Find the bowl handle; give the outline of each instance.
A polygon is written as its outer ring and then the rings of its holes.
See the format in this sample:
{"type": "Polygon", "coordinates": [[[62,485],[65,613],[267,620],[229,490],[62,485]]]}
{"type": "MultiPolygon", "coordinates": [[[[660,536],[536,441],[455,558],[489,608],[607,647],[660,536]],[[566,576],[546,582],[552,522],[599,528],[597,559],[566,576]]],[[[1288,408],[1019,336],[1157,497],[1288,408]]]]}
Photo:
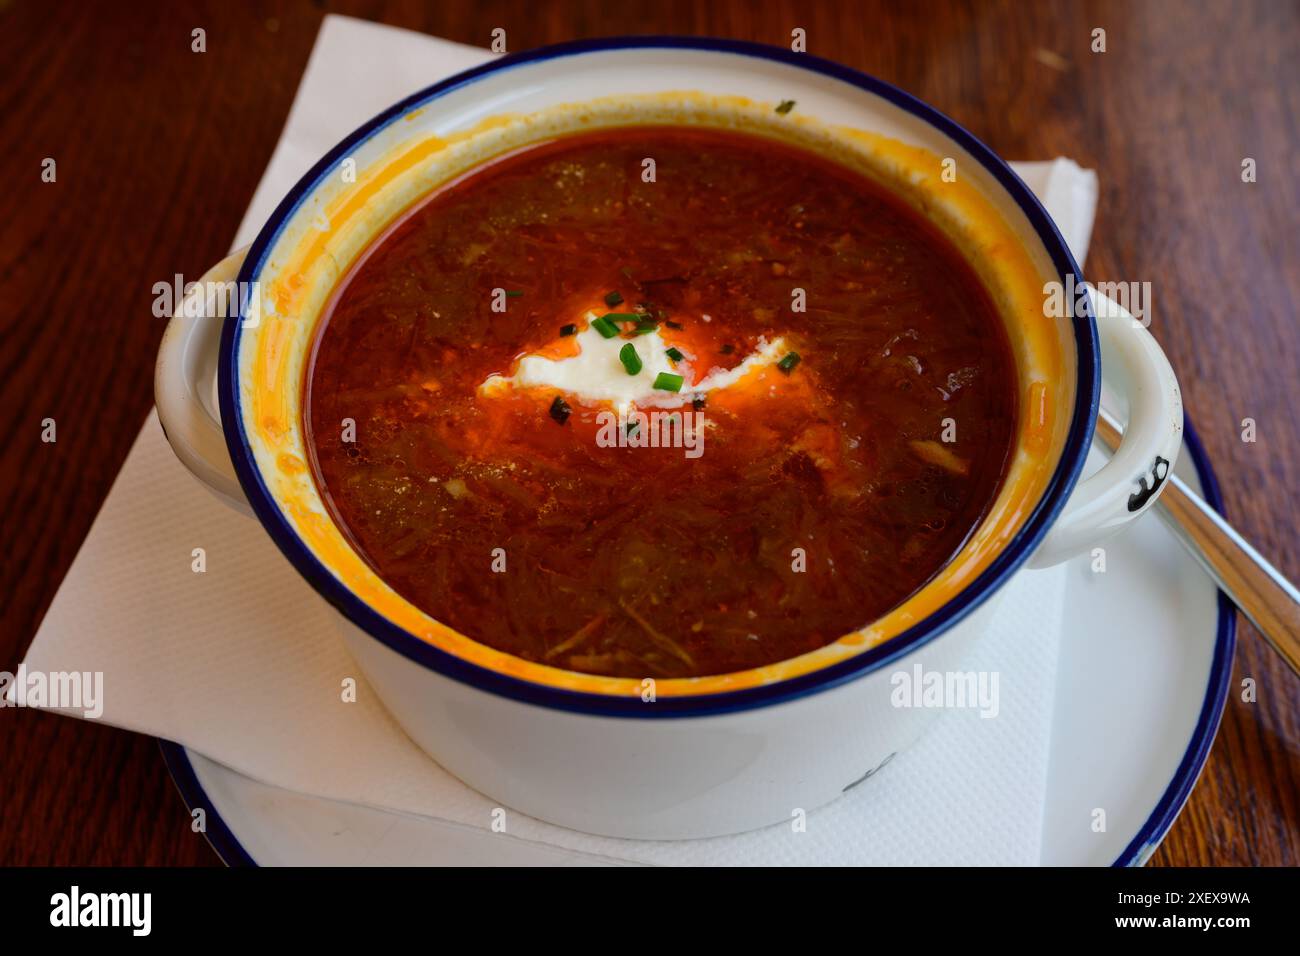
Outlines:
{"type": "Polygon", "coordinates": [[[1182,444],[1183,416],[1179,386],[1171,366],[1153,336],[1121,305],[1090,288],[1101,347],[1104,379],[1129,405],[1128,421],[1121,443],[1111,458],[1101,469],[1077,485],[1064,509],[1031,560],[1030,567],[1046,567],[1085,553],[1144,513],[1159,497],[1175,464],[1182,444]]]}
{"type": "Polygon", "coordinates": [[[180,461],[224,503],[245,514],[252,514],[231,462],[222,428],[215,388],[217,362],[223,325],[233,297],[218,290],[232,290],[247,251],[245,247],[216,264],[187,292],[169,320],[159,348],[154,377],[155,400],[159,419],[168,441],[180,461]]]}

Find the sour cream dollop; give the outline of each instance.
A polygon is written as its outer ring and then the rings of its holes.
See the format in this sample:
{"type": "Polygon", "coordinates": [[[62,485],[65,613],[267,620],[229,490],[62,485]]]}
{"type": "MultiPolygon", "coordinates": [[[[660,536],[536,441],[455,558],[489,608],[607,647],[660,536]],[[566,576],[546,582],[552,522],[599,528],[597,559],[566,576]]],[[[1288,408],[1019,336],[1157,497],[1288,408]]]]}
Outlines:
{"type": "Polygon", "coordinates": [[[777,363],[787,350],[783,338],[778,337],[769,342],[760,337],[756,350],[731,369],[714,368],[696,381],[696,368],[702,364],[685,344],[676,344],[664,338],[659,328],[631,339],[620,335],[606,339],[591,323],[597,313],[586,313],[587,326],[576,335],[577,354],[557,359],[538,354],[527,354],[518,359],[512,375],[491,374],[479,387],[480,394],[489,395],[508,388],[544,388],[560,390],[587,404],[608,402],[618,407],[677,407],[691,401],[693,397],[733,386],[755,368],[777,363]],[[654,382],[660,373],[683,376],[683,383],[678,393],[654,388],[654,382]],[[630,375],[620,357],[621,350],[630,343],[643,365],[635,375],[630,375]],[[675,346],[684,357],[674,363],[666,352],[675,346]]]}

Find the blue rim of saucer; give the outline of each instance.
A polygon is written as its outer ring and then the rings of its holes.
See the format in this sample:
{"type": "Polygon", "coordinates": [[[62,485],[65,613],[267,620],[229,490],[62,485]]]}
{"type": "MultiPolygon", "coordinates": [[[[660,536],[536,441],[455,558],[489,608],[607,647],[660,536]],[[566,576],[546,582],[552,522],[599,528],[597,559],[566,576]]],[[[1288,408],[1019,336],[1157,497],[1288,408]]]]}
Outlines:
{"type": "MultiPolygon", "coordinates": [[[[1235,645],[1236,625],[1235,608],[1221,591],[1218,595],[1218,611],[1215,645],[1205,698],[1188,746],[1169,784],[1146,821],[1111,866],[1143,866],[1166,835],[1191,793],[1208,758],[1221,718],[1227,694],[1235,645]]],[[[223,862],[230,866],[259,866],[218,811],[199,781],[185,746],[159,738],[159,747],[177,789],[190,812],[202,807],[206,818],[206,839],[223,862]]],[[[1223,503],[1217,478],[1203,446],[1190,420],[1185,417],[1183,439],[1202,486],[1202,496],[1218,513],[1223,514],[1223,503]]]]}
{"type": "MultiPolygon", "coordinates": [[[[1083,469],[1089,451],[1100,395],[1100,347],[1092,315],[1074,315],[1078,393],[1062,455],[1043,495],[1013,539],[977,578],[934,613],[877,647],[799,676],[745,689],[658,698],[654,707],[646,707],[638,695],[618,696],[563,689],[501,673],[451,654],[401,628],[356,597],[299,539],[263,481],[246,434],[240,402],[238,355],[247,303],[241,302],[240,314],[223,328],[217,371],[221,420],[233,424],[224,432],[232,462],[251,509],[280,550],[312,587],[354,625],[399,654],[450,679],[520,702],[568,712],[631,719],[681,719],[731,713],[783,703],[838,687],[890,664],[944,634],[988,600],[1029,559],[1064,506],[1083,469]]],[[[450,77],[407,98],[372,118],[329,151],[286,195],[250,247],[237,280],[247,289],[261,272],[283,229],[303,202],[336,167],[382,129],[439,98],[489,76],[539,62],[594,53],[668,49],[727,54],[779,63],[834,79],[878,97],[922,120],[958,145],[993,176],[1026,216],[1052,261],[1055,274],[1083,289],[1083,276],[1061,234],[1037,197],[999,156],[955,121],[895,86],[845,66],[804,53],[748,42],[700,37],[624,37],[569,42],[507,56],[450,77]]]]}

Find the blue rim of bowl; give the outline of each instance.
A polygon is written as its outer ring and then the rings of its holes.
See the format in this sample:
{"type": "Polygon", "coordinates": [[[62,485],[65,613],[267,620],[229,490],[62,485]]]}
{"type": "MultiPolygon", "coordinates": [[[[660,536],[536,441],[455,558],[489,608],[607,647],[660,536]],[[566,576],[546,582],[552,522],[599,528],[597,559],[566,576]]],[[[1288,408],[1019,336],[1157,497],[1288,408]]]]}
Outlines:
{"type": "MultiPolygon", "coordinates": [[[[939,610],[878,647],[803,675],[751,688],[698,695],[661,696],[651,708],[634,695],[624,697],[562,689],[510,676],[461,659],[400,628],[354,596],[301,542],[274,501],[257,469],[237,401],[238,358],[245,304],[236,320],[224,323],[218,367],[220,410],[231,459],[252,509],[277,546],[313,588],[350,621],[389,648],[446,677],[516,701],[575,713],[641,719],[708,716],[773,705],[837,687],[896,661],[946,632],[987,600],[1030,557],[1064,505],[1083,468],[1090,446],[1100,394],[1100,355],[1095,324],[1090,314],[1073,318],[1078,361],[1076,402],[1062,456],[1039,502],[1013,539],[979,576],[939,610]]],[[[1084,287],[1081,272],[1061,234],[1039,200],[1007,164],[967,130],[933,108],[888,83],[830,61],[776,47],[724,39],[684,37],[631,37],[576,41],[507,56],[448,78],[399,102],[365,123],[328,152],[286,195],[250,247],[238,278],[243,289],[260,273],[284,226],[321,181],[359,146],[404,115],[483,78],[531,64],[592,53],[665,49],[723,53],[775,62],[827,76],[881,98],[923,120],[963,148],[999,182],[1029,220],[1063,282],[1073,274],[1076,289],[1084,287]]]]}
{"type": "MultiPolygon", "coordinates": [[[[1221,591],[1218,595],[1218,609],[1215,644],[1205,698],[1188,746],[1168,786],[1143,825],[1112,865],[1117,867],[1142,866],[1165,837],[1191,793],[1207,760],[1221,720],[1230,680],[1236,633],[1236,613],[1231,603],[1221,591]]],[[[247,851],[221,816],[199,781],[185,746],[160,738],[159,743],[166,765],[183,800],[189,809],[204,808],[207,826],[205,837],[223,862],[230,866],[258,866],[257,862],[247,851]]],[[[1200,481],[1203,498],[1221,515],[1224,510],[1219,484],[1208,457],[1190,420],[1185,417],[1184,441],[1200,481]]]]}

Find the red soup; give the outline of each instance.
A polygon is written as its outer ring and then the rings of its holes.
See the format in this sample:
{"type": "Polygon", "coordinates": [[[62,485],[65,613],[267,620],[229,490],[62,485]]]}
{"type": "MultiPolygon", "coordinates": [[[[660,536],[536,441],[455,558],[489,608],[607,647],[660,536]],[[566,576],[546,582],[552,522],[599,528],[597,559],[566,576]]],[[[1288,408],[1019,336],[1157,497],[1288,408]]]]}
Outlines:
{"type": "Polygon", "coordinates": [[[563,138],[506,156],[427,196],[380,239],[342,281],[321,324],[306,384],[305,421],[316,480],[332,514],[381,578],[426,613],[479,642],[529,660],[586,673],[635,677],[685,677],[738,671],[807,653],[871,622],[921,588],[960,548],[991,506],[1008,461],[1016,415],[1015,370],[1002,322],[975,273],[944,235],[872,179],[801,149],[744,133],[632,126],[563,138]]]}

